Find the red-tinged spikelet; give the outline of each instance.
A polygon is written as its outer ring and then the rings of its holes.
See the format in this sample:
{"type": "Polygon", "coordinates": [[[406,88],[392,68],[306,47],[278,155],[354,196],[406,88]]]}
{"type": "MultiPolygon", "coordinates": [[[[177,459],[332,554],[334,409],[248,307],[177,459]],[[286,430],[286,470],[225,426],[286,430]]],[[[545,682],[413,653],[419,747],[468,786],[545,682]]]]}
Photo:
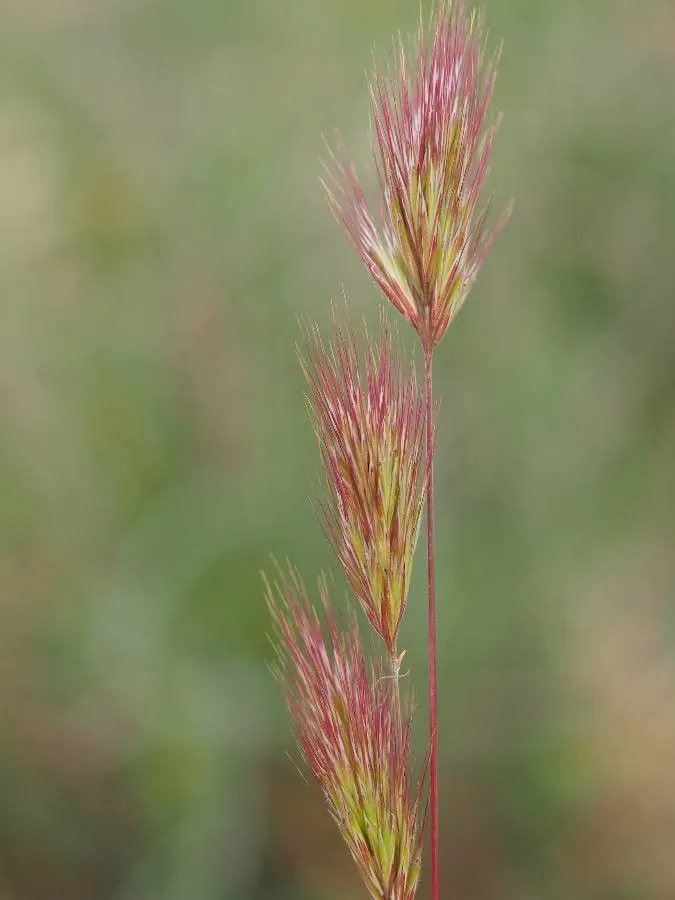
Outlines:
{"type": "Polygon", "coordinates": [[[267,583],[267,599],[276,630],[277,674],[283,686],[302,753],[320,785],[331,813],[374,900],[413,900],[419,878],[421,863],[420,787],[413,791],[409,769],[411,723],[409,711],[402,713],[397,705],[395,680],[368,665],[363,653],[355,617],[344,633],[336,626],[325,581],[319,583],[326,621],[325,630],[307,599],[305,586],[292,568],[287,576],[279,572],[279,581],[272,587],[267,583]]]}
{"type": "Polygon", "coordinates": [[[488,122],[488,107],[494,90],[499,54],[486,59],[483,17],[468,13],[465,0],[438,0],[432,35],[428,38],[421,23],[417,56],[410,67],[402,41],[385,77],[375,71],[371,92],[375,158],[382,197],[379,221],[372,215],[353,166],[345,158],[344,153],[332,154],[333,167],[325,187],[333,210],[381,291],[418,332],[427,353],[438,344],[463,302],[492,243],[511,212],[507,210],[491,232],[487,224],[491,201],[481,202],[498,121],[488,122]]]}
{"type": "Polygon", "coordinates": [[[424,500],[424,411],[412,366],[409,373],[405,371],[383,317],[379,342],[368,344],[364,371],[359,368],[359,355],[354,334],[336,323],[333,343],[325,345],[316,326],[308,330],[306,356],[300,360],[309,386],[309,405],[325,470],[328,489],[322,510],[327,532],[351,586],[368,619],[384,640],[391,657],[395,658],[398,630],[405,609],[424,500]]]}

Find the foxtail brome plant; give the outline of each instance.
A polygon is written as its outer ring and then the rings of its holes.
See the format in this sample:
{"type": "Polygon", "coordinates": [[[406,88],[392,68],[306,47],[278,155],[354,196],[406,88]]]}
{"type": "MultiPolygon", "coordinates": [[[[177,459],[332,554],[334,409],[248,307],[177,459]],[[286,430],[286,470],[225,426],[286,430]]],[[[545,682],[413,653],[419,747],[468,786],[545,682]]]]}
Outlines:
{"type": "Polygon", "coordinates": [[[307,382],[311,416],[325,470],[327,490],[320,505],[325,529],[359,606],[383,643],[384,662],[367,663],[354,613],[344,631],[336,624],[325,579],[319,583],[325,627],[309,602],[302,580],[292,569],[266,591],[276,631],[277,673],[283,684],[303,756],[316,777],[371,896],[377,900],[413,900],[421,867],[422,791],[427,767],[414,783],[410,760],[411,702],[400,694],[399,673],[403,656],[398,643],[420,524],[426,505],[429,678],[429,794],[432,898],[440,899],[433,456],[435,440],[432,365],[435,350],[464,301],[493,242],[509,216],[509,208],[491,225],[491,199],[484,196],[492,148],[499,122],[489,114],[500,55],[487,55],[483,16],[469,11],[465,0],[438,0],[428,29],[423,22],[409,51],[400,40],[384,72],[375,71],[371,84],[373,150],[380,196],[374,207],[367,200],[355,170],[341,145],[331,153],[324,185],[334,213],[382,293],[419,335],[425,361],[423,385],[403,358],[384,320],[378,342],[368,339],[363,366],[354,334],[336,321],[334,341],[325,344],[316,326],[308,326],[301,363],[307,382]]]}

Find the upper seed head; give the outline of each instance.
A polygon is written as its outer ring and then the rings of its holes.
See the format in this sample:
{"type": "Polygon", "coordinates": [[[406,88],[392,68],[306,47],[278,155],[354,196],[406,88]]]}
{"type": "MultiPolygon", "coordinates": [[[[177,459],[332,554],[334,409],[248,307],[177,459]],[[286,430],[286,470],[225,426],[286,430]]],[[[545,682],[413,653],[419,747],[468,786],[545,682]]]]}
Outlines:
{"type": "Polygon", "coordinates": [[[420,23],[417,56],[410,67],[402,41],[384,76],[375,71],[370,90],[374,131],[374,152],[381,194],[379,222],[372,214],[353,166],[343,156],[332,154],[333,168],[325,185],[330,204],[371,275],[390,302],[416,329],[428,353],[434,349],[463,303],[496,236],[511,212],[507,210],[492,231],[487,227],[491,200],[481,204],[494,139],[499,122],[488,120],[488,107],[494,90],[499,54],[486,58],[483,16],[469,15],[465,0],[439,0],[430,37],[420,23]]]}

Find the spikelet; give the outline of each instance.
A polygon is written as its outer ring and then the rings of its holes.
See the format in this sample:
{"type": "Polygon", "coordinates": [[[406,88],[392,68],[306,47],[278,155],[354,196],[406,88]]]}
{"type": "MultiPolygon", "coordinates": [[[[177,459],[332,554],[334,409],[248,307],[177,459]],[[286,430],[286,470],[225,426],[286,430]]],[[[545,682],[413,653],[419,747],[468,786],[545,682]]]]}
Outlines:
{"type": "Polygon", "coordinates": [[[373,627],[382,636],[394,664],[399,626],[405,609],[424,500],[424,411],[412,366],[406,372],[383,317],[379,342],[368,342],[365,370],[361,372],[354,333],[336,324],[333,342],[325,345],[316,326],[309,328],[306,355],[300,359],[309,387],[309,406],[325,470],[328,490],[322,509],[327,533],[354,593],[373,627]]]}
{"type": "Polygon", "coordinates": [[[280,571],[274,587],[266,582],[267,600],[276,630],[277,675],[282,683],[302,754],[321,787],[331,813],[347,845],[371,896],[377,900],[413,900],[419,878],[421,863],[420,786],[413,792],[409,768],[411,720],[409,710],[401,714],[394,680],[384,676],[378,667],[369,667],[362,650],[357,624],[353,616],[349,628],[341,632],[336,625],[325,580],[319,584],[326,621],[325,630],[308,600],[305,588],[296,571],[291,568],[287,576],[280,571]]]}
{"type": "Polygon", "coordinates": [[[465,0],[439,0],[430,37],[420,23],[417,56],[410,66],[401,40],[384,76],[375,71],[370,90],[374,133],[373,148],[381,192],[381,214],[378,220],[372,215],[355,171],[341,147],[332,155],[324,188],[336,216],[383,294],[417,331],[427,352],[432,352],[460,308],[496,236],[511,212],[507,210],[492,231],[487,227],[491,202],[481,203],[498,121],[488,121],[488,107],[494,90],[499,54],[486,59],[483,17],[468,13],[465,0]]]}

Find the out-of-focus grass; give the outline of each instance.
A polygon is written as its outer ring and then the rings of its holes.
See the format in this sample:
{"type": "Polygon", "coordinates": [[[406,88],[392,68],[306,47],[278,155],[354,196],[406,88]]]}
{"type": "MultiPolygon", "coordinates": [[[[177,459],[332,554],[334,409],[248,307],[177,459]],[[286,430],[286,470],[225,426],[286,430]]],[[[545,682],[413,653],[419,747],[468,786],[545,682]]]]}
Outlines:
{"type": "MultiPolygon", "coordinates": [[[[397,29],[414,29],[418,6],[401,0],[367,4],[343,0],[117,2],[7,0],[2,11],[0,103],[0,605],[0,899],[344,898],[358,893],[351,868],[316,795],[283,756],[292,745],[280,699],[265,667],[267,621],[258,578],[270,552],[292,556],[309,578],[332,561],[308,502],[318,466],[294,355],[298,314],[329,320],[329,299],[346,289],[356,316],[375,312],[378,297],[331,219],[318,186],[320,135],[338,127],[369,179],[365,70],[397,29]]],[[[486,900],[664,898],[675,895],[675,801],[669,772],[675,752],[673,609],[675,597],[675,313],[672,251],[675,235],[675,123],[673,104],[675,16],[669,3],[488,1],[491,35],[506,38],[498,102],[506,114],[495,152],[493,182],[500,198],[516,197],[516,213],[437,358],[439,391],[443,396],[438,459],[443,768],[444,864],[448,894],[486,900]]],[[[418,570],[405,636],[420,698],[425,666],[422,567],[418,570]]],[[[424,737],[424,701],[420,700],[420,756],[424,737]]]]}

